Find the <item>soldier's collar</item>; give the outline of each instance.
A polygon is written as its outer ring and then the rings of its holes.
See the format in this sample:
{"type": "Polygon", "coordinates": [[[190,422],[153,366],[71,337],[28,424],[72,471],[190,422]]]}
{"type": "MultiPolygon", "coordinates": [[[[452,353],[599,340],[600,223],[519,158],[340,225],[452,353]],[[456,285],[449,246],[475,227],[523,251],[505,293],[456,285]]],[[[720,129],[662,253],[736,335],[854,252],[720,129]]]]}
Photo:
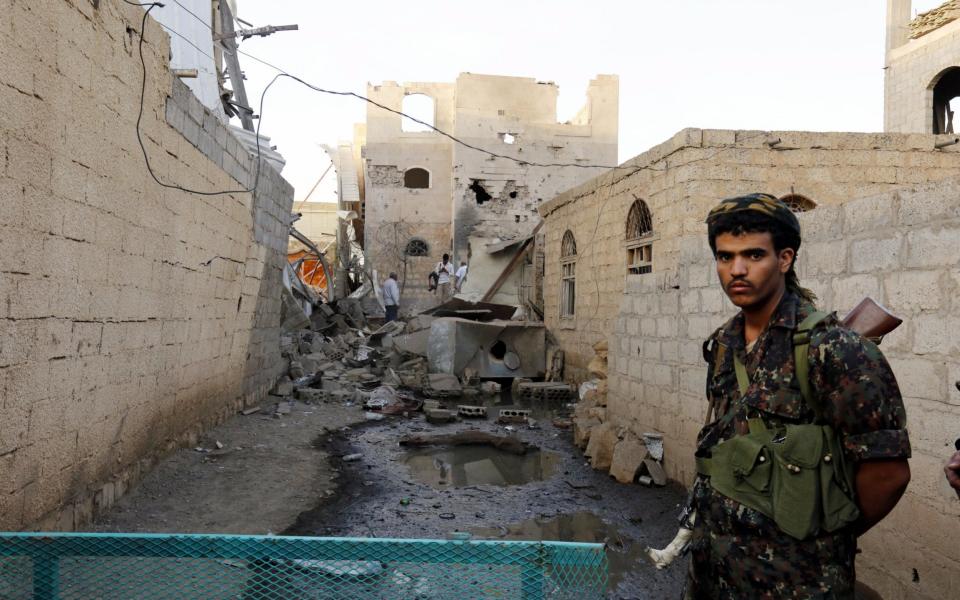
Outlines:
{"type": "MultiPolygon", "coordinates": [[[[799,299],[792,291],[786,291],[772,315],[767,329],[776,327],[790,329],[795,329],[797,324],[797,315],[799,304],[799,299]]],[[[741,311],[731,320],[720,336],[722,343],[732,349],[745,349],[744,329],[745,325],[744,315],[741,311]]]]}

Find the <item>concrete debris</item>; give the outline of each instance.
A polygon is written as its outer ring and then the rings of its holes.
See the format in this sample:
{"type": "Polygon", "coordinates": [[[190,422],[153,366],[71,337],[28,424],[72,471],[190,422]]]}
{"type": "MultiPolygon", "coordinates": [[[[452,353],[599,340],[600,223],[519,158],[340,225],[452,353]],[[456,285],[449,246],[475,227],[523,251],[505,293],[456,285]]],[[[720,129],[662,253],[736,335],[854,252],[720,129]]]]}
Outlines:
{"type": "Polygon", "coordinates": [[[485,381],[480,384],[480,392],[487,395],[496,395],[501,393],[502,387],[499,383],[492,381],[485,381]]]}
{"type": "Polygon", "coordinates": [[[545,329],[541,323],[502,321],[479,322],[459,317],[437,318],[431,325],[426,350],[431,372],[455,374],[462,373],[468,368],[472,369],[483,378],[516,377],[540,378],[545,374],[545,329]]]}
{"type": "Polygon", "coordinates": [[[436,425],[450,423],[457,421],[457,416],[454,411],[437,408],[432,409],[425,409],[425,416],[428,423],[436,425]]]}
{"type": "Polygon", "coordinates": [[[279,380],[271,391],[271,395],[284,397],[288,396],[294,392],[295,387],[293,382],[290,378],[285,376],[279,380]]]}
{"type": "Polygon", "coordinates": [[[457,411],[458,415],[465,418],[486,418],[487,414],[487,409],[485,406],[465,405],[457,405],[457,411]]]}
{"type": "Polygon", "coordinates": [[[380,410],[387,406],[395,403],[397,399],[397,394],[395,389],[389,386],[380,386],[371,392],[369,396],[363,404],[363,408],[370,410],[380,410]]]}
{"type": "Polygon", "coordinates": [[[382,420],[386,417],[383,414],[374,412],[366,412],[364,416],[367,421],[377,421],[382,420]]]}
{"type": "Polygon", "coordinates": [[[501,424],[527,423],[527,421],[530,417],[531,411],[523,409],[500,409],[497,421],[500,425],[501,424]]]}
{"type": "Polygon", "coordinates": [[[662,461],[664,453],[663,448],[663,436],[661,433],[649,432],[645,432],[643,435],[644,442],[648,449],[651,457],[656,461],[662,461]]]}
{"type": "Polygon", "coordinates": [[[618,435],[618,428],[612,424],[608,423],[600,423],[590,434],[585,454],[590,460],[591,465],[594,469],[603,470],[609,470],[612,463],[614,449],[619,440],[618,435]]]}
{"type": "Polygon", "coordinates": [[[600,421],[594,418],[579,418],[574,420],[573,425],[574,444],[578,447],[582,449],[586,448],[590,439],[593,429],[601,425],[600,421]]]}
{"type": "Polygon", "coordinates": [[[656,460],[652,458],[648,458],[643,461],[641,471],[644,476],[649,476],[653,484],[657,486],[664,486],[667,482],[667,476],[661,464],[656,460]]]}
{"type": "Polygon", "coordinates": [[[627,434],[624,438],[617,443],[615,447],[609,472],[619,483],[633,483],[643,463],[650,456],[643,441],[631,434],[627,434]]]}
{"type": "Polygon", "coordinates": [[[355,453],[351,454],[345,455],[341,458],[343,462],[353,462],[361,460],[363,456],[361,453],[355,453]]]}

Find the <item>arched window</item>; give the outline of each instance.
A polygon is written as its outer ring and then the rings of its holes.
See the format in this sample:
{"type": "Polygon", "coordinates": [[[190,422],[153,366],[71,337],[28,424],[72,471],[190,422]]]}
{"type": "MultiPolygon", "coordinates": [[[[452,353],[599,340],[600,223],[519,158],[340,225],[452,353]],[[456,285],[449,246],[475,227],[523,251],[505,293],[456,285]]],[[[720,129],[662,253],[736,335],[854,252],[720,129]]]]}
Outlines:
{"type": "Polygon", "coordinates": [[[570,230],[567,230],[562,237],[561,246],[561,258],[575,257],[577,253],[576,246],[576,242],[574,236],[570,230]]]}
{"type": "Polygon", "coordinates": [[[561,256],[560,260],[561,270],[561,285],[560,318],[572,318],[575,314],[575,306],[576,296],[575,273],[577,254],[575,237],[571,231],[567,230],[564,234],[561,241],[561,256]]]}
{"type": "Polygon", "coordinates": [[[405,249],[405,254],[409,256],[418,257],[429,256],[429,247],[426,241],[420,238],[412,238],[407,243],[405,249]]]}
{"type": "Polygon", "coordinates": [[[931,85],[933,91],[932,130],[933,134],[955,133],[953,122],[954,112],[960,105],[960,101],[957,100],[960,95],[960,67],[951,67],[939,73],[934,79],[931,85]]]}
{"type": "Polygon", "coordinates": [[[406,95],[402,101],[401,112],[413,118],[402,117],[401,124],[401,130],[404,132],[429,132],[433,131],[432,127],[435,123],[435,108],[434,101],[431,97],[424,94],[415,93],[406,95]]]}
{"type": "Polygon", "coordinates": [[[814,209],[817,205],[814,201],[800,194],[791,193],[780,198],[790,209],[792,212],[797,213],[806,212],[814,209]]]}
{"type": "Polygon", "coordinates": [[[653,237],[652,216],[646,203],[641,198],[635,198],[635,202],[631,205],[627,218],[625,236],[625,243],[627,258],[626,262],[628,274],[644,274],[652,272],[652,253],[653,237]]]}
{"type": "Polygon", "coordinates": [[[644,201],[638,198],[632,205],[628,214],[626,226],[626,234],[625,238],[628,242],[639,239],[652,233],[652,219],[649,209],[644,201]]]}
{"type": "Polygon", "coordinates": [[[404,177],[404,188],[424,189],[430,187],[430,173],[425,169],[416,167],[405,170],[404,177]]]}

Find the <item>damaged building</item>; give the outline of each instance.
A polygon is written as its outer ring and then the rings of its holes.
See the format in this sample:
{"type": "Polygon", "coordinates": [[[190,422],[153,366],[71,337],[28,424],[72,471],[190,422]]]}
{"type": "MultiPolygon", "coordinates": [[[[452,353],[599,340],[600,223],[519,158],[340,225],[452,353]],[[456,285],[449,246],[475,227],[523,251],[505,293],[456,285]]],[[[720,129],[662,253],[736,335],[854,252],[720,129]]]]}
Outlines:
{"type": "Polygon", "coordinates": [[[366,124],[356,129],[355,147],[361,149],[360,173],[366,263],[382,275],[395,270],[400,277],[406,311],[437,304],[437,298],[427,290],[427,275],[448,252],[456,266],[466,260],[470,270],[463,292],[465,298],[519,305],[535,299],[537,278],[532,257],[515,258],[531,249],[530,239],[539,223],[537,208],[543,201],[602,172],[603,168],[588,165],[615,165],[617,157],[618,77],[601,74],[588,85],[586,103],[576,116],[565,123],[557,123],[558,85],[527,78],[461,74],[454,83],[386,83],[368,86],[368,98],[390,110],[369,104],[366,124]],[[420,124],[391,111],[420,115],[420,124]],[[423,124],[445,131],[465,144],[460,144],[423,124]],[[466,145],[494,152],[497,157],[466,145]],[[574,167],[534,166],[568,164],[574,167]],[[510,273],[501,280],[500,276],[509,267],[510,273]]]}

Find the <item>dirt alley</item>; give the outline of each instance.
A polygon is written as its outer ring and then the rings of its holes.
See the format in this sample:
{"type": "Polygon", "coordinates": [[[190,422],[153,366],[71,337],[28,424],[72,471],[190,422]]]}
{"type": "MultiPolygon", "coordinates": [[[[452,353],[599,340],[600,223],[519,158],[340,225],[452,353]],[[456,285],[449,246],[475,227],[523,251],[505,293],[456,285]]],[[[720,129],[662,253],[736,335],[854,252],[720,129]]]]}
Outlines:
{"type": "Polygon", "coordinates": [[[235,417],[204,435],[196,448],[179,450],[169,457],[87,530],[107,532],[169,532],[443,538],[454,532],[467,532],[479,539],[553,539],[607,543],[611,569],[609,598],[679,598],[686,565],[678,564],[666,571],[655,571],[641,556],[645,546],[664,546],[676,532],[676,515],[685,496],[682,487],[651,488],[619,484],[605,473],[592,470],[572,443],[570,431],[554,428],[547,412],[535,411],[538,429],[517,425],[509,430],[488,418],[435,426],[426,423],[419,412],[410,418],[392,417],[379,421],[366,421],[360,407],[331,403],[311,405],[298,402],[281,418],[263,414],[235,417]],[[484,448],[407,449],[398,445],[399,438],[411,434],[452,433],[468,429],[515,435],[541,450],[520,458],[484,448]],[[362,454],[360,460],[342,461],[343,455],[362,454]]]}

